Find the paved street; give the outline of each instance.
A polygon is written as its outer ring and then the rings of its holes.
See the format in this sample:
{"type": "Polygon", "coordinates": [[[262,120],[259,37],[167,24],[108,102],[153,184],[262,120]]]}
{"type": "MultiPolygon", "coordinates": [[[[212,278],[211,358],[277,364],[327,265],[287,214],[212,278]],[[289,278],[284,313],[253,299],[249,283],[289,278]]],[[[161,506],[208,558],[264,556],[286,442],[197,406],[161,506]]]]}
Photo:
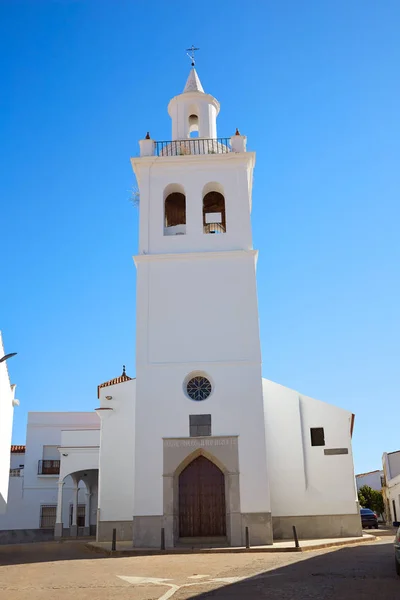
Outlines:
{"type": "Polygon", "coordinates": [[[0,600],[89,600],[126,600],[169,600],[198,599],[229,600],[233,599],[304,600],[376,600],[397,600],[400,596],[400,580],[394,571],[393,540],[391,535],[375,542],[335,549],[315,551],[298,554],[201,554],[107,558],[87,550],[82,542],[50,543],[0,548],[0,600]]]}

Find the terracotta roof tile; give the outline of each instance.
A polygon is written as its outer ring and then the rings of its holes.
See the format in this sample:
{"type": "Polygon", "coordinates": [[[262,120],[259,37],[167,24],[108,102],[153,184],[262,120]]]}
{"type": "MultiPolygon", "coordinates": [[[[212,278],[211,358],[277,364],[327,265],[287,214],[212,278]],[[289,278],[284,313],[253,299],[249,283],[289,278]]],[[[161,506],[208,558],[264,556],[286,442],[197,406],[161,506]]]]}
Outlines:
{"type": "Polygon", "coordinates": [[[11,453],[25,453],[26,447],[25,445],[11,445],[11,453]]]}
{"type": "Polygon", "coordinates": [[[100,389],[106,387],[118,384],[124,382],[134,379],[126,375],[125,369],[125,365],[124,364],[122,375],[118,377],[105,382],[99,385],[98,386],[98,399],[100,396],[100,389]]]}

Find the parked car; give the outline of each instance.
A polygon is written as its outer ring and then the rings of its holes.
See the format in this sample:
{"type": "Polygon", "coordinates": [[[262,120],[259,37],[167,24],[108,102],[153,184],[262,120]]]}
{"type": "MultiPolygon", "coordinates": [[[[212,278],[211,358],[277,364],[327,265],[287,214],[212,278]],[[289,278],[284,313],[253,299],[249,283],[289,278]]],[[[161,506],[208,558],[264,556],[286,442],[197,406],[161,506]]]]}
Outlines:
{"type": "MultiPolygon", "coordinates": [[[[396,572],[400,577],[400,526],[399,526],[395,539],[394,545],[395,551],[395,564],[396,572]]],[[[395,524],[399,525],[399,523],[395,524]]]]}
{"type": "Polygon", "coordinates": [[[360,510],[362,525],[363,528],[378,528],[378,519],[377,514],[370,509],[366,508],[361,508],[360,510]]]}

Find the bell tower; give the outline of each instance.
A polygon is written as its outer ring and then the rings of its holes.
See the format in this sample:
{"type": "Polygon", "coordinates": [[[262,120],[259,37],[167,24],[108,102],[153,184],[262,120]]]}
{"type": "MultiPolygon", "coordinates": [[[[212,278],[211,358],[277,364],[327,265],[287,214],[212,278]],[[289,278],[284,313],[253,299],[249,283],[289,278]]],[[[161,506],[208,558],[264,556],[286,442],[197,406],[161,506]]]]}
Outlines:
{"type": "MultiPolygon", "coordinates": [[[[220,499],[221,526],[212,534],[225,535],[232,545],[243,545],[245,527],[249,527],[253,544],[272,543],[271,511],[267,466],[256,282],[257,253],[252,246],[251,217],[252,184],[255,153],[246,151],[246,138],[237,131],[229,138],[217,137],[217,118],[220,108],[219,102],[204,90],[196,70],[192,68],[182,93],[171,99],[167,109],[173,123],[171,141],[156,141],[148,134],[140,142],[140,156],[130,159],[140,188],[139,249],[134,259],[137,268],[135,456],[134,546],[158,546],[162,526],[169,547],[187,534],[179,473],[200,453],[222,471],[225,488],[220,499]]],[[[198,514],[197,533],[209,532],[198,514]]],[[[195,463],[199,469],[206,468],[204,461],[195,463]]],[[[205,507],[212,506],[205,497],[205,507]]]]}

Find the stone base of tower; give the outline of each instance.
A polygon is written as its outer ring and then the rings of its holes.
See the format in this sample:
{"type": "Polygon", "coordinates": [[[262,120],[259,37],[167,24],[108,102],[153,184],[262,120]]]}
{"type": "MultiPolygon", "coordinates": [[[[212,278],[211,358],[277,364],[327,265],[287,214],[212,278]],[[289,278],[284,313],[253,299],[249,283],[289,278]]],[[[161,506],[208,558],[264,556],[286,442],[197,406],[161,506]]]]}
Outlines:
{"type": "Polygon", "coordinates": [[[306,539],[318,539],[348,537],[358,537],[362,535],[362,530],[360,517],[358,513],[357,514],[339,515],[321,515],[272,517],[273,533],[275,539],[293,539],[293,526],[295,526],[299,540],[306,539]]]}
{"type": "Polygon", "coordinates": [[[116,529],[116,537],[117,541],[132,541],[133,534],[132,527],[132,520],[130,521],[99,521],[97,526],[96,541],[101,542],[110,542],[112,539],[113,529],[116,529]]]}
{"type": "Polygon", "coordinates": [[[249,533],[249,542],[251,546],[268,545],[273,544],[273,530],[271,513],[241,513],[241,520],[242,530],[241,541],[241,545],[245,545],[246,541],[246,527],[248,527],[249,533]]]}
{"type": "MultiPolygon", "coordinates": [[[[273,544],[272,522],[271,513],[232,513],[227,515],[227,534],[225,540],[221,540],[221,544],[236,547],[240,547],[246,545],[246,526],[249,531],[249,541],[252,546],[273,544]]],[[[177,534],[177,517],[169,516],[153,515],[155,516],[138,516],[133,519],[133,548],[161,548],[162,529],[164,529],[165,549],[181,546],[183,542],[177,534]]],[[[193,545],[207,545],[207,538],[193,538],[193,545]]],[[[184,538],[184,545],[190,544],[190,538],[184,538]]],[[[215,546],[216,539],[208,540],[215,546]]]]}
{"type": "Polygon", "coordinates": [[[162,529],[164,528],[166,541],[165,546],[167,547],[171,547],[171,543],[167,543],[167,537],[169,539],[169,534],[168,527],[165,527],[163,515],[151,515],[149,516],[135,516],[133,519],[133,547],[138,548],[161,548],[161,541],[162,529]]]}

